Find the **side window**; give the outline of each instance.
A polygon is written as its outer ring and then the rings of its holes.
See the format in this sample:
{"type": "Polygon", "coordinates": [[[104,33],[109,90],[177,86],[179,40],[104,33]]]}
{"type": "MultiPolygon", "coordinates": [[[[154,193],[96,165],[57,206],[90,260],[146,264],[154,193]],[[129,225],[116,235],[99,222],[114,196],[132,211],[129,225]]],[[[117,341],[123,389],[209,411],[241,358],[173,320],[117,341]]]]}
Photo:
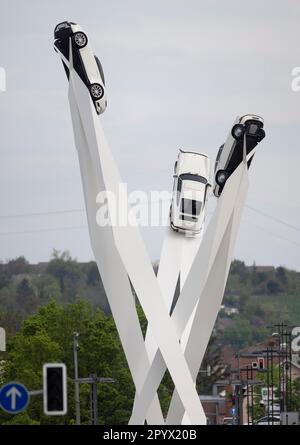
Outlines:
{"type": "Polygon", "coordinates": [[[178,207],[179,204],[180,198],[182,187],[182,179],[179,177],[178,176],[177,184],[176,201],[178,207]]]}
{"type": "Polygon", "coordinates": [[[216,159],[217,163],[219,160],[224,146],[224,144],[222,144],[219,149],[216,159]]]}
{"type": "Polygon", "coordinates": [[[203,201],[203,205],[205,205],[207,199],[207,195],[209,187],[209,184],[207,184],[205,188],[205,192],[203,201]]]}
{"type": "Polygon", "coordinates": [[[225,144],[222,144],[219,149],[217,155],[215,163],[215,171],[217,166],[217,165],[220,159],[224,145],[225,144]]]}
{"type": "Polygon", "coordinates": [[[95,58],[97,65],[102,81],[105,87],[105,79],[103,69],[101,64],[100,61],[96,55],[95,58]]]}
{"type": "Polygon", "coordinates": [[[181,193],[182,185],[182,180],[179,176],[178,178],[177,186],[177,190],[180,194],[181,193]]]}

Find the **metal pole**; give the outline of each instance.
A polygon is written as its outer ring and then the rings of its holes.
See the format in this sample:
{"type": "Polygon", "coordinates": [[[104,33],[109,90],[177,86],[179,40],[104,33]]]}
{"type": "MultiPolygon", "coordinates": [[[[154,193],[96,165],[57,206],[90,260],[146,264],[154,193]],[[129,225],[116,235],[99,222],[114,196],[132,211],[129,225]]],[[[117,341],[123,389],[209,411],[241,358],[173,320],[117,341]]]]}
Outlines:
{"type": "Polygon", "coordinates": [[[91,404],[91,424],[93,425],[97,425],[98,423],[98,409],[97,390],[97,375],[93,374],[90,376],[92,381],[91,386],[90,396],[91,404]]]}
{"type": "Polygon", "coordinates": [[[243,417],[243,384],[241,380],[239,388],[239,425],[243,425],[244,420],[243,417]]]}
{"type": "Polygon", "coordinates": [[[291,406],[292,398],[292,335],[289,331],[288,335],[289,343],[289,382],[289,397],[290,403],[289,410],[292,410],[292,404],[291,406]]]}
{"type": "Polygon", "coordinates": [[[273,426],[274,420],[273,422],[274,406],[274,384],[273,367],[273,350],[272,346],[270,350],[271,366],[271,411],[272,420],[271,422],[273,426]]]}
{"type": "Polygon", "coordinates": [[[98,425],[98,406],[97,389],[97,383],[95,380],[95,383],[93,385],[94,403],[94,425],[98,425]]]}
{"type": "Polygon", "coordinates": [[[282,384],[283,402],[283,411],[286,411],[287,406],[286,405],[286,383],[285,356],[285,349],[282,348],[285,348],[284,343],[284,332],[282,328],[282,343],[281,348],[282,354],[281,352],[282,364],[282,384]]]}
{"type": "Polygon", "coordinates": [[[286,330],[284,334],[285,344],[285,361],[284,365],[285,371],[285,384],[286,406],[285,411],[288,411],[289,409],[289,383],[288,364],[288,341],[287,332],[286,330]]]}
{"type": "MultiPolygon", "coordinates": [[[[93,398],[92,384],[92,382],[90,385],[90,424],[93,425],[93,414],[94,410],[93,403],[94,405],[93,398]]],[[[90,377],[91,379],[91,376],[90,377]]]]}
{"type": "Polygon", "coordinates": [[[80,425],[80,384],[78,381],[78,358],[77,354],[79,346],[78,341],[79,334],[78,332],[74,332],[73,337],[73,350],[74,366],[75,386],[75,400],[76,420],[76,425],[80,425]]]}
{"type": "Polygon", "coordinates": [[[238,425],[241,425],[241,412],[240,399],[241,379],[240,362],[240,350],[238,353],[238,378],[239,384],[240,385],[236,386],[237,394],[237,398],[238,416],[238,425]]]}
{"type": "Polygon", "coordinates": [[[281,340],[281,326],[282,324],[279,325],[279,335],[278,340],[279,344],[278,351],[278,370],[279,374],[278,378],[279,382],[279,400],[280,410],[281,412],[282,406],[282,385],[281,360],[281,346],[280,348],[281,340]]]}
{"type": "MultiPolygon", "coordinates": [[[[254,412],[254,385],[252,382],[251,386],[251,423],[253,426],[254,412]]],[[[253,382],[254,379],[252,366],[251,368],[251,379],[253,382]]]]}
{"type": "Polygon", "coordinates": [[[249,385],[249,368],[247,364],[246,369],[246,380],[247,384],[246,389],[247,395],[246,393],[247,399],[247,425],[249,425],[250,415],[250,407],[249,400],[250,402],[249,385]]]}
{"type": "Polygon", "coordinates": [[[267,348],[267,392],[268,390],[267,398],[267,408],[268,424],[269,426],[270,420],[270,384],[269,367],[269,348],[267,348]]]}

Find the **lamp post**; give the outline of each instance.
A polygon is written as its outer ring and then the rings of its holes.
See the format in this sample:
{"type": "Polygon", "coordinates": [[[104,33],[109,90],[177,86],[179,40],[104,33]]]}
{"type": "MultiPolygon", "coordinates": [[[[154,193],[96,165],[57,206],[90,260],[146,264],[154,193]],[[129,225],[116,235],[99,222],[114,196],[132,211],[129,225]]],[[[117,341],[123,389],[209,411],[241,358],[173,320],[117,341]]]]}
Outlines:
{"type": "Polygon", "coordinates": [[[73,348],[74,368],[74,372],[75,392],[75,400],[76,420],[76,425],[80,425],[80,394],[79,390],[78,373],[78,357],[77,355],[79,348],[78,338],[80,334],[78,332],[74,332],[73,335],[73,348]]]}

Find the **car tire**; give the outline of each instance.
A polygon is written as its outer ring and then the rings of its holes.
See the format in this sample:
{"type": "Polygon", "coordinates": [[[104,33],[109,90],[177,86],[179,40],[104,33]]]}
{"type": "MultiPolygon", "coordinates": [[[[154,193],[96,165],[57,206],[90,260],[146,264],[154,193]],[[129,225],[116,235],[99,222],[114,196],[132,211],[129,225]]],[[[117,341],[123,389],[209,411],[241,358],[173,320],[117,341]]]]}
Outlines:
{"type": "Polygon", "coordinates": [[[91,96],[92,96],[93,100],[99,100],[103,97],[104,93],[104,89],[100,84],[96,83],[92,84],[91,84],[89,88],[91,96]]]}
{"type": "Polygon", "coordinates": [[[219,170],[216,174],[216,182],[220,187],[224,187],[225,184],[229,176],[228,172],[227,172],[224,170],[219,170]]]}
{"type": "Polygon", "coordinates": [[[74,44],[78,49],[82,49],[83,48],[87,45],[88,41],[88,37],[87,36],[84,32],[80,31],[76,32],[75,32],[72,37],[74,44]]]}
{"type": "Polygon", "coordinates": [[[243,136],[245,131],[245,127],[241,124],[237,124],[233,126],[232,129],[231,133],[233,138],[237,140],[241,139],[243,136]]]}

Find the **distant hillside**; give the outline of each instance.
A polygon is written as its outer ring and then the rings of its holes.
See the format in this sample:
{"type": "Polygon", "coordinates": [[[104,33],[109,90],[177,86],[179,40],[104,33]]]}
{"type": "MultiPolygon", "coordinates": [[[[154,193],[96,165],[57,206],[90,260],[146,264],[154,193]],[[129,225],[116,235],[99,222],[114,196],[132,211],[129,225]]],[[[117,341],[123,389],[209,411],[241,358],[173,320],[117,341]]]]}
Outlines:
{"type": "Polygon", "coordinates": [[[75,260],[66,252],[61,253],[55,250],[52,257],[48,263],[40,263],[36,265],[29,264],[27,260],[23,257],[16,258],[5,264],[0,264],[0,325],[5,326],[9,333],[14,333],[19,330],[23,321],[29,315],[37,312],[38,308],[45,305],[52,299],[60,303],[71,303],[77,300],[86,300],[92,303],[95,308],[99,307],[106,313],[110,312],[109,306],[107,300],[101,279],[95,262],[83,263],[79,263],[75,260]]]}
{"type": "MultiPolygon", "coordinates": [[[[300,273],[283,267],[263,266],[255,265],[248,267],[241,261],[235,259],[232,263],[223,301],[225,307],[220,312],[216,326],[216,333],[220,343],[231,344],[235,347],[245,346],[253,342],[262,340],[271,331],[265,326],[285,320],[294,325],[300,325],[300,273]]],[[[23,257],[16,258],[6,263],[0,263],[0,325],[5,326],[9,333],[13,334],[20,329],[22,322],[30,315],[36,313],[39,307],[44,306],[52,299],[60,303],[73,302],[77,300],[87,300],[96,308],[100,308],[107,314],[110,310],[101,279],[95,262],[79,263],[66,252],[54,251],[50,261],[32,265],[23,257]]]]}
{"type": "Polygon", "coordinates": [[[300,326],[300,273],[281,267],[276,268],[272,266],[259,266],[255,265],[248,267],[241,261],[236,260],[232,263],[223,301],[225,308],[220,311],[216,327],[218,333],[223,332],[219,337],[221,344],[230,344],[236,348],[247,346],[264,339],[270,334],[270,326],[283,321],[292,326],[300,326]],[[238,311],[230,316],[229,308],[234,308],[238,311]]]}

